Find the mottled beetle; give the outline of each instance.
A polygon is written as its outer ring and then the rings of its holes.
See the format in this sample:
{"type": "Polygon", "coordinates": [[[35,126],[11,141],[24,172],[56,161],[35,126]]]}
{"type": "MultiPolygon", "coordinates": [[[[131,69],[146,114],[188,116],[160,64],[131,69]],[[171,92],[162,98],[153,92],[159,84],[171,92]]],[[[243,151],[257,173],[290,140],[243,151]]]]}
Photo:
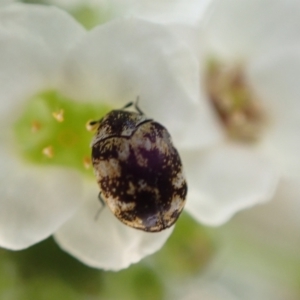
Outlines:
{"type": "Polygon", "coordinates": [[[100,120],[89,124],[98,126],[97,132],[92,142],[92,163],[100,190],[99,199],[104,201],[116,217],[125,224],[134,228],[150,232],[157,232],[172,226],[178,218],[184,206],[187,192],[187,185],[183,173],[182,163],[178,153],[172,143],[171,137],[167,130],[160,124],[146,117],[136,104],[131,102],[121,109],[111,111],[100,120]],[[130,111],[126,108],[134,106],[135,111],[130,111]]]}

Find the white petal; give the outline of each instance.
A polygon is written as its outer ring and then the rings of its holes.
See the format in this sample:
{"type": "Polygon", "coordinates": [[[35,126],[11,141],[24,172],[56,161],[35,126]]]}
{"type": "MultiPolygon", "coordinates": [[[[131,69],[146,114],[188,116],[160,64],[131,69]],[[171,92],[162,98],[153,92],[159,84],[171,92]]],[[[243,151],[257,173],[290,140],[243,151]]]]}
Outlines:
{"type": "Polygon", "coordinates": [[[272,55],[268,53],[263,57],[253,62],[249,67],[249,75],[251,82],[262,102],[262,105],[266,111],[268,122],[268,126],[261,142],[261,147],[269,156],[274,158],[281,167],[283,172],[287,175],[300,174],[300,162],[299,158],[300,148],[300,104],[299,100],[300,90],[299,80],[300,64],[300,47],[285,48],[279,49],[272,55]]]}
{"type": "Polygon", "coordinates": [[[132,19],[120,21],[111,22],[97,28],[86,37],[70,55],[66,69],[66,77],[62,89],[73,98],[83,100],[105,101],[118,109],[130,101],[134,101],[139,97],[140,108],[149,116],[160,122],[167,127],[179,147],[203,146],[219,140],[221,134],[206,102],[199,104],[199,70],[197,60],[187,47],[172,35],[165,26],[132,19]]]}
{"type": "Polygon", "coordinates": [[[64,11],[55,7],[39,5],[28,5],[19,3],[17,4],[7,6],[0,10],[1,28],[8,30],[14,34],[23,34],[30,35],[44,43],[51,52],[55,53],[56,56],[60,56],[62,51],[65,55],[69,50],[82,36],[85,32],[84,28],[64,11]]]}
{"type": "Polygon", "coordinates": [[[293,43],[299,41],[300,37],[300,25],[299,21],[300,15],[300,2],[296,0],[246,0],[242,1],[238,0],[216,0],[213,7],[211,14],[207,14],[208,18],[206,32],[212,48],[217,54],[226,56],[232,58],[245,58],[260,51],[271,51],[279,46],[293,43]]]}
{"type": "Polygon", "coordinates": [[[300,208],[300,182],[299,178],[284,178],[280,183],[277,191],[272,201],[261,206],[253,208],[240,214],[231,225],[240,228],[242,232],[247,232],[254,236],[258,237],[272,247],[276,247],[276,249],[280,249],[281,253],[292,253],[299,248],[300,240],[294,237],[299,236],[300,224],[299,214],[300,208]]]}
{"type": "Polygon", "coordinates": [[[158,233],[149,233],[134,229],[127,226],[120,222],[111,212],[107,206],[102,210],[97,220],[95,218],[102,205],[97,198],[99,190],[95,182],[93,186],[90,182],[87,186],[88,190],[86,203],[78,212],[78,213],[56,232],[55,237],[58,244],[65,250],[87,265],[107,270],[119,270],[127,267],[131,264],[137,262],[146,256],[153,253],[161,248],[173,230],[173,227],[158,233]]]}
{"type": "Polygon", "coordinates": [[[194,25],[199,23],[207,7],[211,0],[149,0],[135,0],[135,2],[132,6],[132,15],[138,17],[154,22],[165,23],[180,23],[194,25]]]}
{"type": "Polygon", "coordinates": [[[19,4],[3,6],[0,10],[0,91],[1,119],[8,114],[13,117],[18,115],[17,109],[22,109],[20,101],[24,101],[34,93],[36,93],[43,89],[51,89],[59,77],[61,64],[70,47],[81,37],[84,32],[82,28],[70,17],[64,12],[54,8],[42,6],[19,4]],[[14,109],[13,113],[9,112],[14,109]]]}
{"type": "Polygon", "coordinates": [[[0,178],[0,204],[1,208],[0,213],[0,246],[6,248],[16,250],[25,248],[44,239],[49,236],[74,213],[82,200],[81,185],[80,177],[73,172],[65,169],[49,167],[42,168],[27,164],[19,160],[17,154],[11,149],[5,149],[1,146],[0,151],[0,163],[1,167],[0,178]]]}
{"type": "Polygon", "coordinates": [[[188,187],[188,195],[186,208],[198,221],[208,225],[216,226],[225,222],[233,216],[237,212],[241,210],[267,201],[271,199],[277,186],[278,180],[278,173],[268,162],[249,149],[233,145],[225,145],[210,150],[205,153],[195,151],[190,153],[183,153],[183,161],[186,172],[188,187]]]}
{"type": "Polygon", "coordinates": [[[27,97],[43,88],[47,86],[48,78],[49,74],[51,74],[53,70],[49,62],[51,60],[50,55],[47,51],[41,44],[30,37],[26,38],[17,38],[7,35],[5,38],[2,32],[0,32],[0,108],[1,121],[8,115],[16,117],[21,109],[21,101],[25,101],[27,97]]]}
{"type": "Polygon", "coordinates": [[[83,7],[89,7],[102,16],[110,16],[111,18],[119,16],[136,17],[159,23],[174,23],[197,24],[201,18],[207,6],[212,1],[210,0],[147,0],[69,0],[47,0],[47,3],[54,4],[60,7],[62,7],[71,11],[83,7]]]}

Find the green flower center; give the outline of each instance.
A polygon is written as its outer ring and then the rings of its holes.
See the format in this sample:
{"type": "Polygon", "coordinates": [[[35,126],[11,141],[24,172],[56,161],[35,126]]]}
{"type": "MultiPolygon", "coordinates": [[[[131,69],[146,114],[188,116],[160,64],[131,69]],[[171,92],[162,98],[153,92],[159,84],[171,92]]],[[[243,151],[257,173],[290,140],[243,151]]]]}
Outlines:
{"type": "Polygon", "coordinates": [[[215,60],[209,60],[208,70],[206,74],[206,86],[209,97],[221,122],[223,125],[229,137],[235,140],[243,142],[254,142],[259,139],[266,124],[266,115],[261,102],[249,84],[245,75],[242,65],[235,65],[229,66],[221,63],[215,60]]]}
{"type": "Polygon", "coordinates": [[[91,153],[90,144],[94,133],[87,130],[87,125],[90,120],[98,120],[112,109],[99,101],[99,103],[79,103],[65,97],[54,91],[47,91],[35,96],[29,100],[20,117],[14,125],[14,131],[19,151],[24,158],[32,163],[42,165],[55,165],[73,168],[88,175],[93,175],[90,157],[91,153]]]}

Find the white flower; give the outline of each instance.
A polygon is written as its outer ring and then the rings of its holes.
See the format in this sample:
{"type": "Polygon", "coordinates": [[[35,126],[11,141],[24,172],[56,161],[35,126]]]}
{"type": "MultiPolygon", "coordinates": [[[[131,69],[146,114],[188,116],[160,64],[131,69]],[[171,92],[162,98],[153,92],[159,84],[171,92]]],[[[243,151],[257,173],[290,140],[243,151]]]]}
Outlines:
{"type": "MultiPolygon", "coordinates": [[[[58,243],[83,261],[92,266],[115,270],[123,268],[160,248],[171,233],[172,228],[157,234],[151,234],[132,229],[120,223],[108,210],[104,210],[96,222],[95,217],[100,205],[97,200],[98,188],[94,178],[85,174],[83,161],[86,147],[88,157],[90,153],[89,145],[92,136],[80,134],[80,123],[84,132],[87,118],[99,118],[99,112],[103,113],[103,102],[107,103],[106,107],[119,107],[140,95],[142,104],[153,98],[159,99],[163,90],[153,89],[145,90],[141,85],[153,80],[168,81],[170,95],[174,100],[174,107],[180,106],[180,96],[185,95],[184,99],[193,97],[192,92],[183,90],[186,85],[183,76],[175,77],[167,68],[180,70],[187,67],[190,59],[185,50],[169,36],[164,29],[133,20],[113,23],[88,34],[85,30],[65,13],[55,8],[28,5],[12,5],[1,10],[0,15],[0,46],[1,124],[1,187],[0,240],[1,246],[10,249],[23,249],[47,237],[55,232],[58,243]],[[157,36],[157,43],[169,40],[170,45],[164,48],[177,58],[176,65],[168,62],[155,43],[147,43],[147,36],[152,35],[157,36]],[[130,57],[140,61],[146,55],[150,65],[143,79],[137,83],[137,72],[144,73],[140,66],[130,62],[130,57]],[[78,68],[79,63],[89,64],[83,57],[89,51],[90,66],[83,74],[73,73],[70,68],[78,68]],[[52,112],[60,109],[63,105],[65,121],[60,125],[52,116],[52,112]],[[76,99],[82,99],[82,104],[66,100],[69,87],[76,99]],[[43,156],[43,147],[47,148],[48,144],[52,145],[54,153],[49,150],[47,155],[54,157],[48,158],[43,156]],[[166,68],[163,76],[158,75],[156,60],[159,60],[160,68],[166,68]],[[80,155],[79,168],[70,159],[80,155]],[[182,86],[171,88],[175,82],[181,82],[182,86]],[[66,126],[64,131],[57,131],[57,126],[66,126]],[[76,115],[71,115],[74,108],[81,111],[76,115]],[[78,83],[77,87],[71,88],[72,81],[78,83]],[[96,56],[92,62],[91,51],[96,56]],[[119,44],[115,49],[111,46],[115,43],[119,44]],[[111,68],[111,74],[103,71],[111,68]],[[130,43],[130,39],[136,40],[134,44],[130,43]],[[107,38],[112,44],[106,45],[107,38]],[[97,62],[103,64],[96,67],[97,62]],[[66,168],[63,163],[70,164],[66,168]],[[51,140],[51,130],[54,134],[51,140]],[[71,147],[74,141],[76,147],[71,147]]],[[[191,102],[179,117],[180,119],[196,106],[191,102]]],[[[182,129],[174,128],[179,134],[182,129]]]]}
{"type": "MultiPolygon", "coordinates": [[[[269,194],[265,194],[264,201],[273,200],[264,205],[242,212],[221,230],[217,236],[220,240],[221,256],[212,264],[210,277],[195,281],[184,290],[178,299],[195,299],[204,293],[204,299],[283,299],[299,299],[299,292],[295,284],[298,280],[299,268],[299,246],[300,168],[299,150],[300,142],[300,108],[298,75],[300,71],[300,22],[300,1],[269,0],[247,0],[243,1],[227,0],[219,0],[214,2],[206,17],[202,34],[199,40],[203,49],[202,53],[198,54],[202,68],[202,88],[207,90],[199,101],[212,103],[211,110],[216,114],[216,121],[224,131],[224,141],[211,149],[203,160],[211,159],[216,165],[214,172],[205,171],[203,179],[208,183],[215,182],[215,178],[220,178],[222,169],[226,179],[226,170],[232,172],[230,165],[235,164],[236,146],[243,147],[249,157],[258,157],[273,168],[280,178],[276,187],[276,182],[269,194]],[[235,100],[240,100],[241,95],[246,95],[244,104],[231,110],[235,100]],[[248,118],[249,107],[255,118],[248,118]],[[216,161],[214,153],[218,153],[221,158],[216,161]]],[[[240,174],[249,172],[247,168],[240,174]]]]}
{"type": "MultiPolygon", "coordinates": [[[[226,1],[214,1],[204,20],[203,30],[197,41],[201,44],[202,52],[197,52],[201,67],[201,88],[207,92],[201,95],[200,101],[211,105],[211,110],[215,117],[215,123],[223,132],[223,141],[207,151],[203,158],[203,166],[194,169],[202,173],[190,180],[198,179],[201,192],[210,199],[221,199],[225,202],[234,195],[247,196],[259,197],[262,202],[272,199],[276,190],[279,176],[283,185],[291,180],[298,182],[300,173],[300,162],[299,158],[300,148],[300,111],[298,75],[300,68],[299,46],[300,40],[299,5],[297,1],[268,0],[244,1],[224,0],[226,1]],[[264,179],[270,183],[269,174],[275,177],[262,194],[252,186],[254,177],[263,185],[264,179]],[[223,183],[232,182],[232,188],[223,187],[223,183]],[[231,178],[232,174],[241,175],[231,178]],[[242,178],[248,178],[247,182],[242,178]]],[[[191,209],[191,214],[199,216],[200,210],[191,209]]]]}
{"type": "Polygon", "coordinates": [[[95,216],[100,206],[97,200],[98,188],[94,178],[87,176],[82,163],[91,138],[85,131],[84,125],[88,118],[99,118],[104,112],[103,107],[118,108],[139,96],[142,108],[150,115],[167,126],[174,138],[175,144],[182,147],[189,147],[214,140],[214,135],[202,141],[195,140],[197,129],[206,126],[197,103],[197,79],[198,73],[195,62],[187,49],[172,37],[163,27],[136,20],[114,22],[88,33],[65,13],[54,8],[30,5],[13,5],[2,9],[0,13],[0,63],[1,143],[1,183],[0,246],[10,249],[23,249],[55,233],[55,238],[62,247],[89,265],[106,269],[120,269],[159,249],[171,233],[172,228],[156,234],[146,233],[122,225],[106,208],[96,222],[95,216]],[[60,124],[51,115],[60,111],[63,105],[65,121],[60,124]],[[193,125],[186,124],[189,117],[194,119],[193,125]],[[74,161],[79,154],[79,161],[74,161]]]}

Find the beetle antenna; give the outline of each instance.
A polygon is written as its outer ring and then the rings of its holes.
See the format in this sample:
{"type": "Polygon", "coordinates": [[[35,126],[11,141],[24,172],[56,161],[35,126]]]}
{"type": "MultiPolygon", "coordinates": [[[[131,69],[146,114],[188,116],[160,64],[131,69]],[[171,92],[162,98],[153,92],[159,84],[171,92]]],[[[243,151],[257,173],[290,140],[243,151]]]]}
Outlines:
{"type": "Polygon", "coordinates": [[[136,101],[134,105],[136,110],[142,115],[144,115],[144,114],[141,110],[138,105],[139,100],[139,96],[138,95],[136,101]]]}
{"type": "Polygon", "coordinates": [[[87,131],[94,131],[96,129],[96,125],[99,125],[102,119],[98,120],[91,120],[86,123],[86,127],[87,131]]]}
{"type": "Polygon", "coordinates": [[[125,109],[133,105],[133,102],[130,102],[126,104],[122,109],[125,109]]]}
{"type": "Polygon", "coordinates": [[[98,122],[99,124],[99,120],[95,121],[90,121],[89,124],[91,126],[93,126],[97,124],[98,122]]]}

